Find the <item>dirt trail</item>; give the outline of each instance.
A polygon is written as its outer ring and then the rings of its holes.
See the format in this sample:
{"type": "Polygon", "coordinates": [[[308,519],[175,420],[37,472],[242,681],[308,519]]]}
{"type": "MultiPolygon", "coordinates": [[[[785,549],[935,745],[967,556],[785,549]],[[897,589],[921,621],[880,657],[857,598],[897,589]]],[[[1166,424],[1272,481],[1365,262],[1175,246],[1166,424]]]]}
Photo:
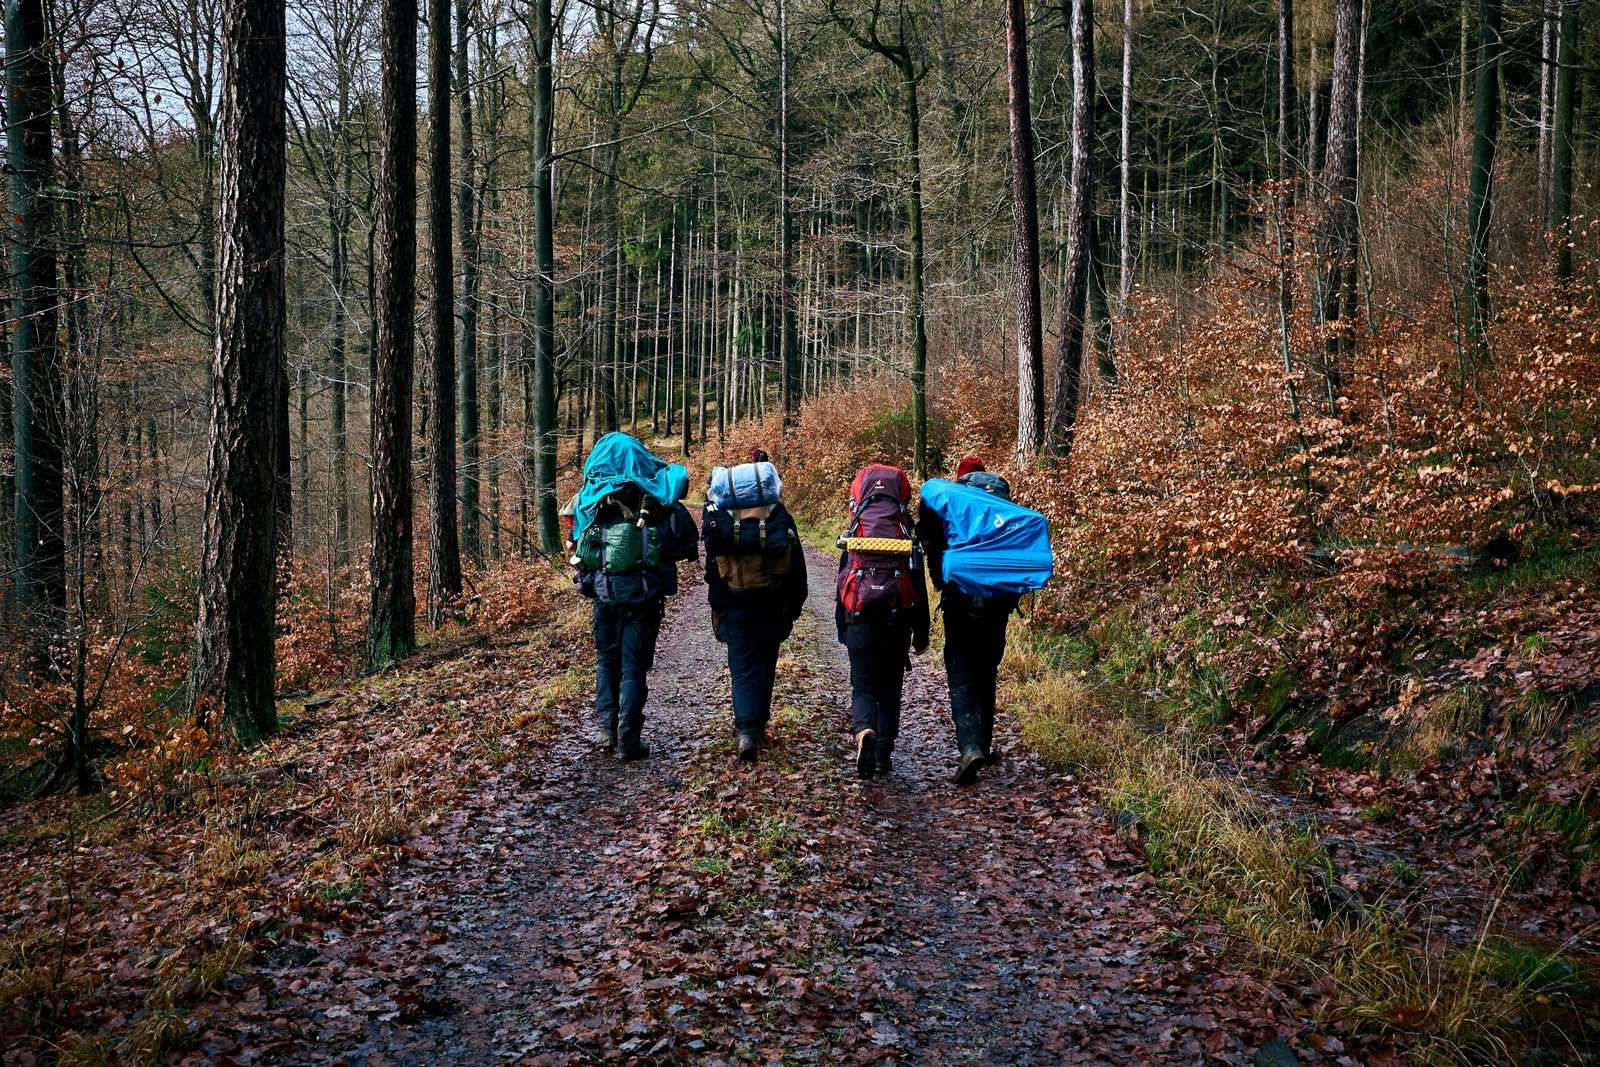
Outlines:
{"type": "Polygon", "coordinates": [[[848,765],[848,670],[832,630],[832,563],[813,556],[811,609],[781,667],[771,758],[753,770],[733,764],[724,649],[712,640],[702,587],[687,586],[666,616],[645,725],[654,758],[624,766],[581,741],[588,707],[574,704],[550,749],[512,761],[424,838],[373,907],[372,923],[279,952],[265,968],[276,1001],[240,1010],[233,1040],[265,1048],[266,1062],[408,1063],[726,1062],[1241,1063],[1279,1028],[1283,1010],[1219,956],[1220,933],[1196,920],[1171,914],[1076,781],[1047,773],[1001,730],[1006,758],[971,789],[949,783],[953,752],[942,670],[929,654],[908,677],[904,731],[890,778],[862,784],[848,765]]]}

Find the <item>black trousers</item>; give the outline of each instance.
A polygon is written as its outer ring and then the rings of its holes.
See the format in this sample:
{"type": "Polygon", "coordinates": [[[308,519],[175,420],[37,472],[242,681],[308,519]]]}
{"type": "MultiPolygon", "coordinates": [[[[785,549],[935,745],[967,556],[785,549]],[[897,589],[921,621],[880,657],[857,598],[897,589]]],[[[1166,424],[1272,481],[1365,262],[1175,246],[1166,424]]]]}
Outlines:
{"type": "Polygon", "coordinates": [[[618,751],[628,752],[637,747],[643,723],[643,711],[648,695],[647,675],[652,667],[665,605],[660,597],[641,604],[614,605],[596,601],[593,610],[593,634],[596,653],[595,713],[601,728],[618,728],[618,751]]]}
{"type": "Polygon", "coordinates": [[[945,633],[944,657],[958,748],[978,745],[986,752],[991,749],[996,709],[997,671],[1004,654],[1009,614],[979,614],[957,608],[944,613],[945,633]]]}
{"type": "Polygon", "coordinates": [[[734,722],[738,730],[762,733],[769,723],[776,666],[782,643],[793,629],[777,603],[752,606],[743,605],[722,609],[718,612],[717,635],[726,643],[731,682],[734,722]]]}
{"type": "Polygon", "coordinates": [[[852,732],[873,728],[881,742],[892,742],[898,737],[904,676],[908,667],[911,632],[908,622],[851,622],[845,626],[845,641],[850,663],[852,732]]]}

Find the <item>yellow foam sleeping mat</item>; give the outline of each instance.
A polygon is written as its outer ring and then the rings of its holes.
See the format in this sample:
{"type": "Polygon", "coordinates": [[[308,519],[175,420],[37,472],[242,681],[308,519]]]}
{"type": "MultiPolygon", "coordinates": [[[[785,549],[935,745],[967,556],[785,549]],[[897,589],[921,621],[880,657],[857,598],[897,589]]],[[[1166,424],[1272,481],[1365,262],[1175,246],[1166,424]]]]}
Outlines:
{"type": "Polygon", "coordinates": [[[850,551],[911,555],[915,544],[912,540],[905,539],[852,537],[844,539],[844,547],[850,551]]]}

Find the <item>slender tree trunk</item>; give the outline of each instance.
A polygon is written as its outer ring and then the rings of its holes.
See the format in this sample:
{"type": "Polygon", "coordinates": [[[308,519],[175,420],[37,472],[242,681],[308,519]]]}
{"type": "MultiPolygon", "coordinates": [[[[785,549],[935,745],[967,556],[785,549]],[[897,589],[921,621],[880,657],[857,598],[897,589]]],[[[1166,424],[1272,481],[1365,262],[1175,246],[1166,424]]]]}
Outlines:
{"type": "Polygon", "coordinates": [[[1337,414],[1337,398],[1342,390],[1344,357],[1350,343],[1350,322],[1354,309],[1356,242],[1356,210],[1357,68],[1361,24],[1361,0],[1336,0],[1333,70],[1328,107],[1328,132],[1323,177],[1324,207],[1317,234],[1319,285],[1319,321],[1323,332],[1322,367],[1330,414],[1337,414]]]}
{"type": "Polygon", "coordinates": [[[1118,314],[1125,314],[1127,302],[1132,288],[1134,267],[1132,233],[1132,101],[1135,0],[1125,0],[1124,13],[1121,100],[1121,150],[1120,157],[1121,183],[1119,207],[1120,271],[1118,302],[1118,314]]]}
{"type": "Polygon", "coordinates": [[[1573,190],[1574,105],[1577,57],[1576,44],[1579,0],[1559,0],[1560,7],[1553,115],[1551,157],[1551,187],[1549,227],[1554,245],[1554,274],[1557,279],[1566,280],[1572,277],[1572,234],[1571,217],[1573,190]]]}
{"type": "Polygon", "coordinates": [[[787,0],[778,0],[779,90],[779,202],[780,274],[778,290],[778,307],[782,372],[781,407],[785,425],[792,425],[798,418],[802,392],[801,368],[794,303],[795,281],[794,225],[792,203],[792,178],[787,0]]]}
{"type": "Polygon", "coordinates": [[[415,651],[415,594],[413,582],[412,467],[413,320],[416,288],[416,64],[417,8],[415,0],[382,0],[381,151],[377,188],[374,376],[372,421],[373,485],[369,663],[377,669],[415,651]]]}
{"type": "Polygon", "coordinates": [[[429,543],[428,622],[437,629],[454,610],[463,590],[457,506],[455,329],[451,178],[450,98],[451,94],[451,0],[430,0],[428,24],[429,106],[429,185],[428,189],[431,341],[428,354],[427,428],[429,469],[429,543]]]}
{"type": "Polygon", "coordinates": [[[333,560],[335,568],[342,571],[349,563],[349,488],[348,395],[347,319],[346,302],[349,296],[348,241],[348,210],[338,216],[341,221],[333,224],[330,243],[333,287],[333,302],[330,319],[330,385],[332,465],[334,528],[333,560]]]}
{"type": "Polygon", "coordinates": [[[1040,295],[1037,201],[1029,78],[1026,0],[1007,0],[1006,19],[1012,203],[1014,228],[1013,271],[1017,326],[1018,423],[1015,458],[1019,466],[1032,461],[1038,454],[1043,438],[1045,380],[1040,295]]]}
{"type": "Polygon", "coordinates": [[[459,455],[458,500],[461,528],[461,552],[475,567],[484,565],[481,515],[480,424],[478,376],[478,338],[480,267],[480,214],[476,202],[477,162],[468,56],[473,0],[457,0],[456,17],[457,46],[455,59],[461,151],[460,176],[457,182],[457,225],[461,250],[460,328],[457,351],[459,455]]]}
{"type": "Polygon", "coordinates": [[[1467,207],[1468,241],[1468,276],[1471,292],[1471,315],[1469,321],[1469,338],[1473,357],[1479,365],[1487,364],[1490,355],[1488,328],[1491,312],[1488,270],[1488,247],[1493,207],[1492,179],[1499,134],[1498,78],[1502,45],[1500,40],[1502,0],[1479,0],[1474,130],[1467,207]]]}
{"type": "Polygon", "coordinates": [[[909,58],[902,58],[900,65],[906,112],[910,182],[908,210],[910,257],[910,325],[912,332],[912,370],[914,453],[914,469],[918,479],[926,479],[928,475],[927,380],[927,344],[924,287],[924,247],[920,135],[921,121],[918,87],[919,75],[909,58]]]}
{"type": "Polygon", "coordinates": [[[241,738],[252,741],[276,730],[274,627],[281,476],[279,445],[287,436],[284,382],[284,238],[286,42],[284,6],[271,0],[225,0],[221,13],[222,42],[220,247],[215,355],[212,372],[210,449],[201,551],[196,636],[190,686],[190,711],[202,725],[214,729],[224,717],[241,738]]]}
{"type": "Polygon", "coordinates": [[[1093,130],[1095,102],[1092,0],[1073,0],[1070,31],[1072,63],[1072,150],[1068,188],[1069,201],[1060,334],[1057,350],[1055,391],[1051,414],[1050,453],[1058,468],[1064,468],[1070,460],[1082,387],[1082,371],[1093,238],[1094,188],[1093,130]]]}
{"type": "Polygon", "coordinates": [[[1278,0],[1278,42],[1279,46],[1277,187],[1275,201],[1278,262],[1278,305],[1281,349],[1284,366],[1285,385],[1292,418],[1299,424],[1300,409],[1292,355],[1293,274],[1296,161],[1298,148],[1296,134],[1295,32],[1293,0],[1278,0]]]}
{"type": "Polygon", "coordinates": [[[552,141],[554,110],[553,53],[556,28],[550,0],[532,0],[534,64],[532,83],[532,188],[535,259],[534,302],[534,475],[539,551],[551,556],[560,550],[556,479],[556,389],[554,307],[554,226],[552,141]]]}
{"type": "Polygon", "coordinates": [[[1537,186],[1536,206],[1540,219],[1548,216],[1550,197],[1553,98],[1556,50],[1555,27],[1559,17],[1558,12],[1560,0],[1542,0],[1541,27],[1540,85],[1536,177],[1537,186]]]}

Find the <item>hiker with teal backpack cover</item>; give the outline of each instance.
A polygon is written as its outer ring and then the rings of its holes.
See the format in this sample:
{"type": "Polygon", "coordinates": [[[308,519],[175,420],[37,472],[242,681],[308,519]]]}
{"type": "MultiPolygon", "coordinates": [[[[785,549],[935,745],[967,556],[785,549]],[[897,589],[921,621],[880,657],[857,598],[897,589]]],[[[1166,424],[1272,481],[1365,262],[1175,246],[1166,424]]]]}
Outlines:
{"type": "Polygon", "coordinates": [[[648,671],[652,666],[666,599],[678,591],[677,562],[698,559],[698,530],[681,501],[688,487],[688,470],[680,464],[667,464],[626,433],[609,433],[596,442],[585,463],[583,484],[572,505],[573,529],[568,545],[579,591],[593,600],[593,634],[596,653],[595,742],[614,749],[623,761],[648,757],[650,747],[641,740],[648,671]]]}
{"type": "Polygon", "coordinates": [[[992,761],[998,667],[1004,655],[1007,625],[1024,592],[1042,587],[1051,577],[1053,562],[1044,515],[1011,502],[1006,480],[986,470],[978,458],[961,460],[955,481],[932,479],[922,486],[917,535],[927,554],[929,571],[936,589],[942,592],[940,607],[945,626],[944,654],[959,755],[956,783],[971,784],[984,764],[992,761]]]}

